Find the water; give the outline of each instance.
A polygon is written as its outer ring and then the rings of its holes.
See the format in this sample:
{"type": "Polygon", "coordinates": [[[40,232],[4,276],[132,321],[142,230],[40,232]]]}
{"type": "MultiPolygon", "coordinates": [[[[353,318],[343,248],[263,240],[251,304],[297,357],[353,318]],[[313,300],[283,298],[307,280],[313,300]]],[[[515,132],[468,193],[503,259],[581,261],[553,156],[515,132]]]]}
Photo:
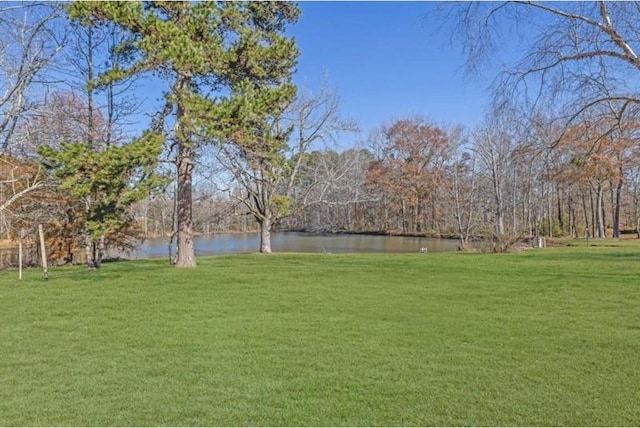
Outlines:
{"type": "MultiPolygon", "coordinates": [[[[271,235],[272,245],[272,251],[277,252],[344,253],[419,253],[424,247],[430,252],[456,251],[459,241],[453,240],[412,237],[360,235],[321,235],[292,232],[278,232],[271,235]]],[[[219,234],[207,236],[196,236],[194,242],[196,255],[212,255],[238,253],[250,253],[259,251],[259,236],[255,233],[248,234],[240,233],[233,234],[219,234]]],[[[135,258],[168,257],[167,238],[147,239],[141,247],[125,257],[135,258]]]]}
{"type": "MultiPolygon", "coordinates": [[[[340,235],[321,235],[292,232],[278,232],[272,234],[272,251],[278,252],[337,253],[419,253],[424,247],[430,252],[437,252],[456,251],[459,242],[455,240],[410,237],[338,234],[340,235]]],[[[196,255],[212,255],[259,252],[259,237],[257,233],[233,233],[204,236],[198,236],[194,239],[196,255]]],[[[106,257],[120,257],[132,259],[159,258],[168,257],[167,238],[162,238],[147,239],[138,249],[130,252],[120,253],[109,252],[106,257]]],[[[15,267],[18,263],[18,252],[16,248],[0,248],[0,268],[11,266],[15,267]]],[[[39,263],[37,248],[25,249],[25,266],[39,263]]],[[[81,250],[76,256],[77,263],[82,259],[83,253],[81,250]]],[[[172,254],[175,255],[175,247],[172,254]]]]}

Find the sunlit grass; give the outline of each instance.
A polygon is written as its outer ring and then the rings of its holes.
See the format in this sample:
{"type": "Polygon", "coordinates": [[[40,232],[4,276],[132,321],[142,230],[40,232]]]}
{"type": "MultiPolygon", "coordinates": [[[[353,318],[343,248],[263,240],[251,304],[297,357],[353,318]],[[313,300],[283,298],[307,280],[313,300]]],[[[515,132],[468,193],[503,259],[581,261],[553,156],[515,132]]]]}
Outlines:
{"type": "Polygon", "coordinates": [[[19,284],[16,271],[0,273],[0,425],[535,425],[638,425],[640,418],[640,247],[629,244],[623,248],[582,247],[535,250],[513,255],[460,254],[456,253],[396,255],[242,255],[201,259],[195,270],[176,270],[159,260],[108,264],[96,273],[79,268],[54,268],[46,284],[37,270],[28,270],[19,284]]]}

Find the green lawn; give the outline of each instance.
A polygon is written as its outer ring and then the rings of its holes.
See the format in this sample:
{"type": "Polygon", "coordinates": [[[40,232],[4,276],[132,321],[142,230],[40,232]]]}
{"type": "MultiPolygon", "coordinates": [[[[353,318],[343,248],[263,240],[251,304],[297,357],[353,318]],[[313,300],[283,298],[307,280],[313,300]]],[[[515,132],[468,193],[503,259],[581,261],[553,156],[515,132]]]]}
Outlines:
{"type": "Polygon", "coordinates": [[[15,271],[0,273],[0,425],[397,425],[640,425],[640,246],[627,244],[604,248],[581,247],[545,249],[509,255],[443,253],[400,255],[240,255],[200,259],[198,269],[177,270],[158,260],[107,264],[97,273],[80,268],[54,268],[46,284],[37,270],[29,270],[20,284],[15,271]]]}

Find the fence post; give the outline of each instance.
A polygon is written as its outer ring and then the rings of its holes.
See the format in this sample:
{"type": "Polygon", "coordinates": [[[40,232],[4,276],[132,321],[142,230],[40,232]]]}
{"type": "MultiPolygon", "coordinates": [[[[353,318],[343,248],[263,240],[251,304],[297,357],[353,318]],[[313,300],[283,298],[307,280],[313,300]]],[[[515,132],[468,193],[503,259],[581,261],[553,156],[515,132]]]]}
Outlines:
{"type": "Polygon", "coordinates": [[[22,280],[23,276],[23,253],[22,238],[19,239],[18,248],[19,252],[18,256],[19,270],[19,280],[22,280]]]}
{"type": "Polygon", "coordinates": [[[41,252],[42,263],[43,273],[43,277],[45,281],[48,280],[48,275],[47,260],[45,242],[44,237],[44,233],[42,224],[39,224],[38,227],[40,240],[41,252]]]}

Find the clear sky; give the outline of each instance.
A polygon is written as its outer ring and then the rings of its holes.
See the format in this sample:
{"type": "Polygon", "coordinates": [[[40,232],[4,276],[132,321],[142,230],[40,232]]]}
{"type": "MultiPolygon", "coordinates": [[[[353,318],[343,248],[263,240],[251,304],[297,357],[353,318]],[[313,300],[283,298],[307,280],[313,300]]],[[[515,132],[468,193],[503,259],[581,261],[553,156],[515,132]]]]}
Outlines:
{"type": "Polygon", "coordinates": [[[443,124],[460,124],[471,127],[481,120],[488,101],[487,82],[476,79],[464,79],[464,60],[459,46],[452,46],[448,34],[438,33],[426,15],[438,5],[426,2],[299,2],[302,12],[301,19],[289,29],[288,33],[295,36],[301,53],[295,80],[299,87],[318,89],[326,72],[331,86],[337,89],[341,97],[343,114],[357,121],[362,131],[361,138],[365,138],[371,130],[393,120],[419,115],[443,124]]]}
{"type": "MultiPolygon", "coordinates": [[[[340,145],[343,149],[366,140],[371,131],[395,120],[420,116],[443,125],[463,125],[471,129],[482,120],[489,98],[488,85],[494,76],[489,69],[483,79],[464,77],[464,59],[460,46],[450,42],[450,34],[433,27],[434,16],[428,17],[441,3],[420,1],[416,2],[389,1],[383,2],[361,1],[346,2],[340,1],[300,1],[302,15],[298,22],[288,27],[287,34],[295,37],[300,53],[297,70],[293,80],[302,89],[319,90],[325,74],[331,87],[336,89],[341,98],[341,110],[344,117],[355,120],[362,131],[357,135],[345,135],[340,138],[340,145]]],[[[149,78],[140,86],[139,101],[144,103],[144,112],[159,110],[163,104],[162,93],[167,88],[156,79],[149,78]]],[[[148,122],[146,114],[141,112],[139,121],[133,127],[136,134],[140,124],[148,122]]]]}

